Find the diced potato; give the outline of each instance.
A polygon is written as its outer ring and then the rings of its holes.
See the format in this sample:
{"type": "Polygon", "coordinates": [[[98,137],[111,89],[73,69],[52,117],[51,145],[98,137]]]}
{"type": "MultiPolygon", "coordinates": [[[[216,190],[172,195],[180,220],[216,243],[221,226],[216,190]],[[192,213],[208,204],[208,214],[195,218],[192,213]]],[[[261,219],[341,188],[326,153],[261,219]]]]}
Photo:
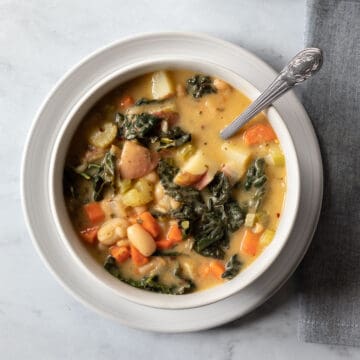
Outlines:
{"type": "Polygon", "coordinates": [[[182,186],[188,186],[194,184],[200,180],[204,175],[205,174],[201,174],[195,175],[188,172],[185,172],[181,171],[175,176],[174,180],[173,180],[175,184],[182,186]]]}
{"type": "Polygon", "coordinates": [[[206,157],[202,151],[198,150],[185,164],[182,168],[180,172],[187,172],[194,175],[201,175],[205,174],[209,167],[212,167],[213,163],[211,160],[206,157]]]}
{"type": "Polygon", "coordinates": [[[228,143],[224,143],[221,148],[228,160],[224,166],[222,170],[225,174],[229,176],[233,182],[238,181],[245,173],[251,159],[251,152],[247,149],[241,149],[237,146],[232,145],[228,143]]]}
{"type": "Polygon", "coordinates": [[[175,100],[171,99],[170,99],[160,103],[150,104],[145,104],[137,106],[133,106],[127,109],[126,114],[131,115],[135,114],[148,113],[152,114],[156,113],[167,112],[177,112],[175,100]]]}
{"type": "Polygon", "coordinates": [[[156,166],[158,162],[158,158],[145,147],[133,141],[125,141],[122,152],[120,160],[118,163],[118,168],[122,179],[137,179],[142,177],[150,173],[156,166]]]}
{"type": "Polygon", "coordinates": [[[174,93],[174,86],[169,76],[166,71],[158,71],[153,74],[152,79],[152,95],[154,99],[161,99],[169,97],[173,95],[174,93]]]}
{"type": "Polygon", "coordinates": [[[194,185],[195,188],[199,190],[203,190],[214,178],[216,174],[217,170],[216,168],[209,168],[209,169],[204,176],[202,176],[200,180],[194,185]]]}
{"type": "Polygon", "coordinates": [[[260,238],[260,245],[264,247],[265,246],[269,245],[274,237],[275,236],[275,232],[273,230],[267,229],[263,232],[263,233],[260,238]]]}
{"type": "Polygon", "coordinates": [[[180,166],[192,156],[196,152],[196,148],[190,143],[186,143],[188,144],[185,144],[178,149],[177,150],[174,155],[175,161],[180,164],[180,166]]]}
{"type": "Polygon", "coordinates": [[[144,179],[140,179],[135,183],[134,187],[125,193],[122,198],[124,205],[134,207],[145,205],[153,200],[153,185],[144,179]]]}
{"type": "Polygon", "coordinates": [[[105,148],[109,147],[115,139],[117,134],[117,126],[114,124],[110,122],[105,122],[105,123],[94,125],[89,128],[88,136],[88,140],[90,144],[96,147],[104,149],[105,148]]]}

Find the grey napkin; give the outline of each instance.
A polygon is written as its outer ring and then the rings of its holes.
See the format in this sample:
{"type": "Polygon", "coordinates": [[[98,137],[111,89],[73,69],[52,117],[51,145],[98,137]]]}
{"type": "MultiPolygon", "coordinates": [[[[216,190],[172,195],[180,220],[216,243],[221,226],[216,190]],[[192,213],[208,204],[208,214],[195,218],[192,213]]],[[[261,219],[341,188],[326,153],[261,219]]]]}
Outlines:
{"type": "Polygon", "coordinates": [[[307,0],[307,22],[306,45],[320,47],[324,52],[324,64],[322,70],[310,82],[304,94],[304,104],[312,120],[319,139],[323,158],[325,184],[323,206],[320,222],[310,249],[303,262],[300,271],[300,299],[301,317],[299,321],[299,336],[303,341],[360,346],[360,181],[360,1],[342,0],[307,0]]]}

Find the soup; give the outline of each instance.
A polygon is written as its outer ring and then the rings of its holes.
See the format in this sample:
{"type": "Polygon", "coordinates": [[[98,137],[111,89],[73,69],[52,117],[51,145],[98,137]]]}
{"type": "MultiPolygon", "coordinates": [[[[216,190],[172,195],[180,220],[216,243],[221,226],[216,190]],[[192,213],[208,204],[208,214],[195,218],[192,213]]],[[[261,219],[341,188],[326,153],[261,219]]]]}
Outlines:
{"type": "Polygon", "coordinates": [[[262,112],[230,139],[223,141],[218,133],[251,103],[246,96],[222,80],[185,70],[169,71],[159,71],[139,77],[120,86],[101,99],[85,116],[71,141],[64,170],[64,195],[69,215],[79,239],[105,270],[120,280],[134,287],[161,293],[178,295],[206,289],[229,281],[251,264],[272,241],[281,215],[286,187],[286,176],[285,160],[277,136],[262,112]]]}

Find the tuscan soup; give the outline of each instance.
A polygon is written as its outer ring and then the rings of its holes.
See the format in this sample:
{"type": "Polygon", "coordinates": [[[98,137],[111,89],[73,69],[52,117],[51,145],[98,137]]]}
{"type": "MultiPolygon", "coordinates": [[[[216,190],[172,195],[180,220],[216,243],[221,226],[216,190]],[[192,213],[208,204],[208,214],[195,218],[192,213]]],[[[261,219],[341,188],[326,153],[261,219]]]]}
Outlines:
{"type": "Polygon", "coordinates": [[[84,118],[71,142],[64,171],[64,194],[70,218],[76,231],[86,247],[111,275],[132,286],[150,291],[168,294],[183,294],[206,289],[230,280],[252,263],[272,240],[281,214],[286,186],[284,155],[276,136],[264,114],[260,114],[230,139],[224,142],[218,133],[249,105],[249,99],[224,81],[190,71],[171,71],[160,71],[139,77],[118,87],[99,101],[84,118]]]}

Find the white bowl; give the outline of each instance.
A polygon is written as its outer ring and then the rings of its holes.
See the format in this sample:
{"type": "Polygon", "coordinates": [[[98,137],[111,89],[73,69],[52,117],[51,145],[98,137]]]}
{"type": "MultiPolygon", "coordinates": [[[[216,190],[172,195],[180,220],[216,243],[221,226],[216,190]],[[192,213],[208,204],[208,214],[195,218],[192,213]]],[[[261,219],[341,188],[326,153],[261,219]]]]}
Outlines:
{"type": "Polygon", "coordinates": [[[119,67],[114,66],[113,71],[102,74],[96,74],[101,80],[81,93],[62,124],[57,136],[50,156],[49,187],[49,195],[52,215],[59,233],[65,246],[72,256],[69,260],[69,267],[75,262],[86,270],[89,276],[104,284],[117,294],[126,299],[140,304],[158,308],[173,309],[193,308],[216,302],[230,296],[247,286],[263,274],[276,259],[286,243],[292,230],[297,215],[300,195],[300,180],[298,160],[293,142],[285,124],[273,106],[267,110],[267,115],[271,124],[276,131],[284,152],[286,160],[287,189],[283,211],[276,234],[272,242],[249,267],[245,269],[234,279],[223,284],[207,290],[179,296],[158,294],[137,289],[119,281],[106,272],[100,264],[95,261],[85,249],[74,230],[66,210],[62,189],[62,179],[65,157],[71,139],[82,118],[93,105],[104,95],[117,86],[139,75],[159,69],[190,69],[221,78],[245,94],[251,99],[255,99],[259,94],[258,90],[231,69],[223,67],[221,63],[208,62],[206,52],[202,56],[189,54],[175,57],[162,55],[145,61],[141,60],[119,67]]]}

